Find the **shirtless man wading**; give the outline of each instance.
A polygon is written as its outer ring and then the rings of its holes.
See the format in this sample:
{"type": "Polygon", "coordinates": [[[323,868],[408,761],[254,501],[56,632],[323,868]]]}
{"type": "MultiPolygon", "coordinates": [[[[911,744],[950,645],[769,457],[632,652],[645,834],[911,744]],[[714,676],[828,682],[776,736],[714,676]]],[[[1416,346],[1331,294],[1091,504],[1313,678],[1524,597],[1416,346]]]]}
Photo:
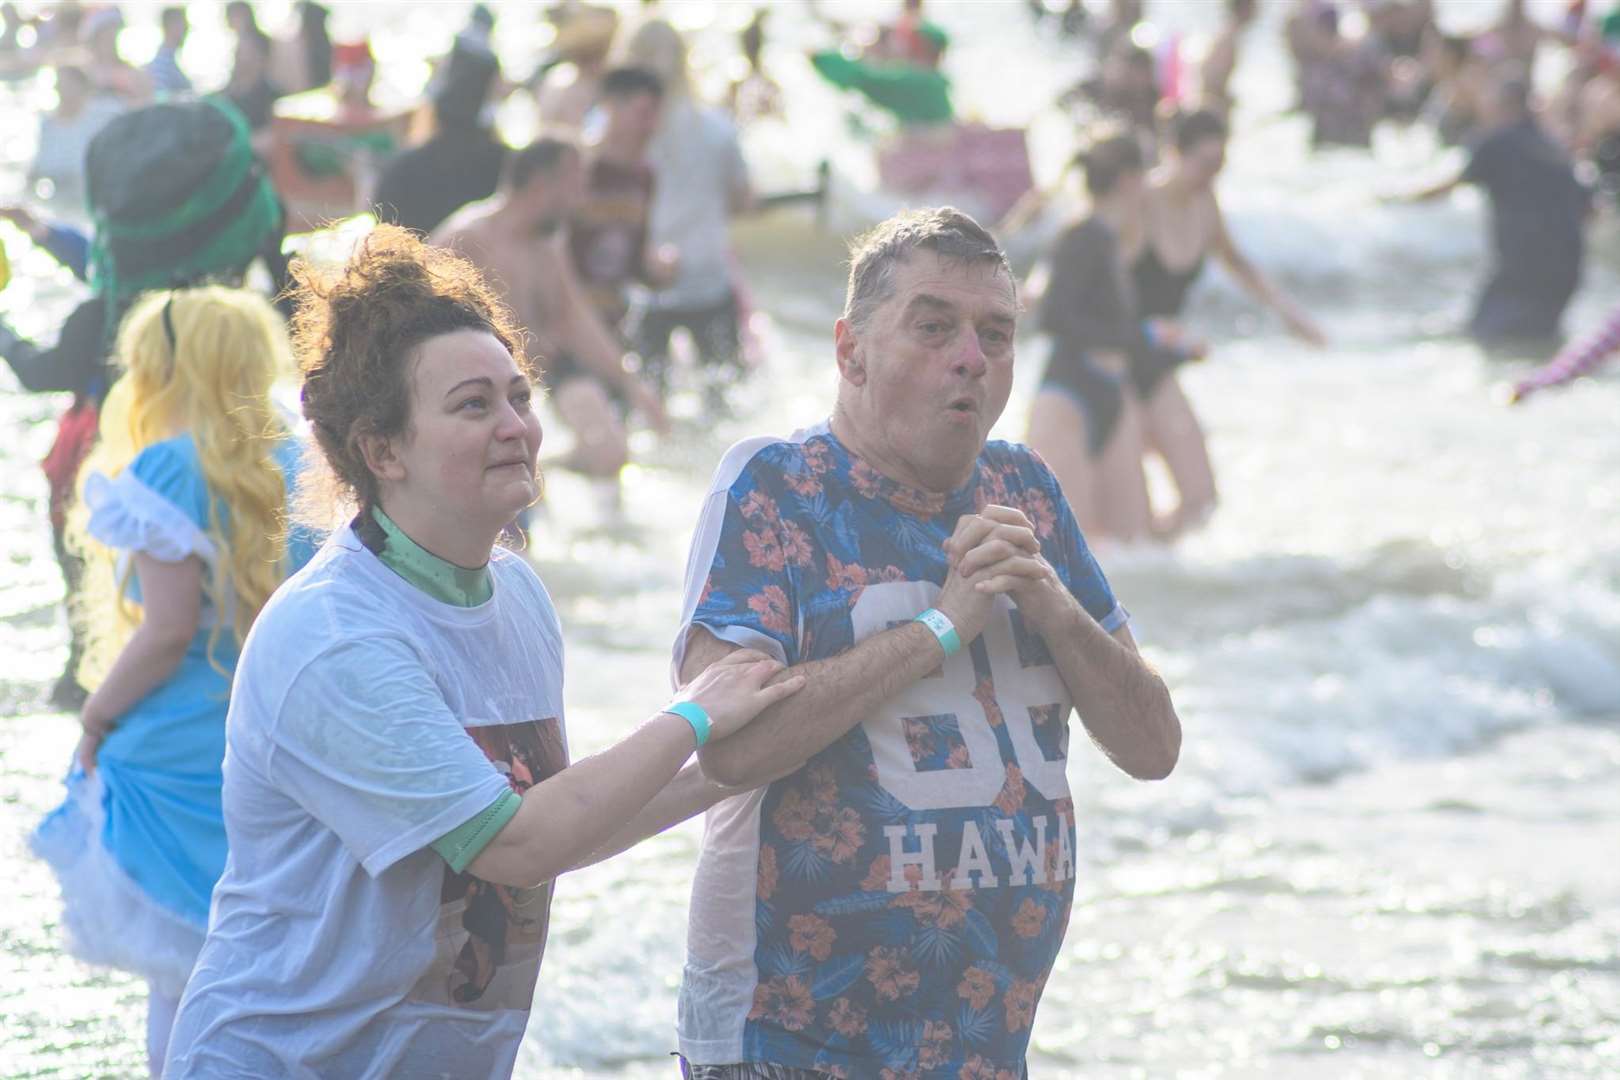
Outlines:
{"type": "Polygon", "coordinates": [[[560,463],[591,476],[614,479],[628,459],[627,432],[612,397],[614,391],[662,433],[668,424],[661,401],[625,362],[625,351],[585,297],[573,270],[567,246],[567,224],[582,196],[583,169],[579,149],[568,140],[546,136],[511,156],[501,190],[493,198],[460,210],[432,234],[433,243],[453,248],[479,266],[501,289],[522,326],[533,336],[533,344],[558,414],[577,436],[573,452],[560,463]]]}

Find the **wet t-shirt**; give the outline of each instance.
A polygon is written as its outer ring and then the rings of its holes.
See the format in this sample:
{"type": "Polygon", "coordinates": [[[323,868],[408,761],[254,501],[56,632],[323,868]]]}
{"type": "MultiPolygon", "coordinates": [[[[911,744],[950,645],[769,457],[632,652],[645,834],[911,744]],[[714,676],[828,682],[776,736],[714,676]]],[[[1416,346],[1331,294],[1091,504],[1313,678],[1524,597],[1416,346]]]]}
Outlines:
{"type": "Polygon", "coordinates": [[[570,225],[569,243],[574,265],[582,285],[595,307],[613,324],[623,317],[626,308],[625,289],[631,282],[642,278],[655,179],[650,168],[643,164],[630,165],[597,158],[588,166],[585,197],[570,225]]]}
{"type": "Polygon", "coordinates": [[[512,790],[522,793],[567,766],[562,706],[562,644],[555,613],[543,585],[519,556],[500,551],[491,559],[492,597],[466,608],[434,600],[388,568],[346,529],[273,596],[255,623],[238,665],[227,725],[223,800],[230,855],[214,895],[208,933],[175,1021],[166,1077],[424,1078],[509,1076],[526,1025],[546,938],[551,888],[514,889],[451,870],[431,845],[512,790]]]}
{"type": "MultiPolygon", "coordinates": [[[[789,776],[711,809],[694,884],[679,1013],[680,1049],[692,1063],[769,1062],[859,1077],[1020,1075],[1038,1000],[1062,940],[1073,896],[1075,824],[1065,768],[1072,700],[1041,637],[1004,598],[979,637],[789,776]]],[[[766,651],[789,664],[833,657],[934,605],[947,574],[943,544],[961,516],[993,503],[1019,507],[1035,525],[1045,556],[1088,613],[1111,632],[1126,620],[1048,470],[1028,448],[998,441],[985,446],[970,482],[946,496],[919,491],[890,480],[856,457],[823,425],[785,440],[764,438],[739,443],[723,459],[703,510],[688,566],[685,613],[673,660],[678,671],[689,630],[698,625],[725,641],[766,651]]]]}

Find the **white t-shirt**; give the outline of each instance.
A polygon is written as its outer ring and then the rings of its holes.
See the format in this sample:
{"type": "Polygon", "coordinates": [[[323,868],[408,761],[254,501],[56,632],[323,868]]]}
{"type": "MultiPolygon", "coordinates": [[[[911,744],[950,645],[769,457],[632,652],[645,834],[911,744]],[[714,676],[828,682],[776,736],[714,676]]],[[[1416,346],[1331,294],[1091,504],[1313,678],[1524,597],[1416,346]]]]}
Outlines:
{"type": "Polygon", "coordinates": [[[748,186],[748,171],[731,121],[717,109],[697,105],[686,97],[670,98],[659,131],[648,148],[647,158],[657,177],[649,223],[650,239],[655,244],[674,244],[680,253],[675,283],[652,296],[655,309],[704,308],[722,301],[732,292],[729,227],[734,194],[748,186]]]}
{"type": "Polygon", "coordinates": [[[228,715],[223,802],[231,854],[213,897],[208,936],[185,993],[174,1028],[166,1077],[248,1078],[485,1077],[509,1075],[525,1028],[546,935],[551,888],[509,889],[453,872],[429,844],[489,808],[509,785],[520,792],[567,767],[562,701],[562,643],[555,611],[541,582],[520,557],[498,550],[492,560],[494,596],[474,609],[437,602],[400,578],[344,529],[271,598],[245,643],[228,715]]]}

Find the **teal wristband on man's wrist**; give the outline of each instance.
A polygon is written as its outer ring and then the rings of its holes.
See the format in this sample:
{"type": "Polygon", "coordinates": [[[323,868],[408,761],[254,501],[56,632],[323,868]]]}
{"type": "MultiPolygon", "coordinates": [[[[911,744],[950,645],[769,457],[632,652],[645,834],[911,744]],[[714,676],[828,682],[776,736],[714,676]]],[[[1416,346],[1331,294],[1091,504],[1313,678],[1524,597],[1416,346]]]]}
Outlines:
{"type": "Polygon", "coordinates": [[[712,725],[711,719],[702,706],[693,701],[677,701],[665,707],[662,711],[684,718],[692,727],[697,747],[702,747],[708,741],[712,725]]]}
{"type": "Polygon", "coordinates": [[[956,629],[950,618],[936,608],[929,608],[912,620],[921,623],[933,633],[943,648],[947,658],[961,649],[961,641],[956,629]]]}

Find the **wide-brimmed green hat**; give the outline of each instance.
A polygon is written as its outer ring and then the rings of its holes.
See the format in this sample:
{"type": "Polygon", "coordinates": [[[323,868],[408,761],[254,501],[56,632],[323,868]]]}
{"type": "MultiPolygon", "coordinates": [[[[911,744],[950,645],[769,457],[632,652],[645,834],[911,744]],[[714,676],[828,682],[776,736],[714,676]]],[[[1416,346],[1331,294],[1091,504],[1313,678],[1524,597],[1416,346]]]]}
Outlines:
{"type": "Polygon", "coordinates": [[[282,206],[252,150],[246,121],[233,105],[219,97],[191,101],[161,103],[128,112],[110,121],[92,140],[86,155],[87,201],[95,228],[89,262],[92,287],[107,298],[109,313],[121,310],[127,300],[144,291],[240,277],[255,256],[277,248],[285,225],[282,206]]]}

